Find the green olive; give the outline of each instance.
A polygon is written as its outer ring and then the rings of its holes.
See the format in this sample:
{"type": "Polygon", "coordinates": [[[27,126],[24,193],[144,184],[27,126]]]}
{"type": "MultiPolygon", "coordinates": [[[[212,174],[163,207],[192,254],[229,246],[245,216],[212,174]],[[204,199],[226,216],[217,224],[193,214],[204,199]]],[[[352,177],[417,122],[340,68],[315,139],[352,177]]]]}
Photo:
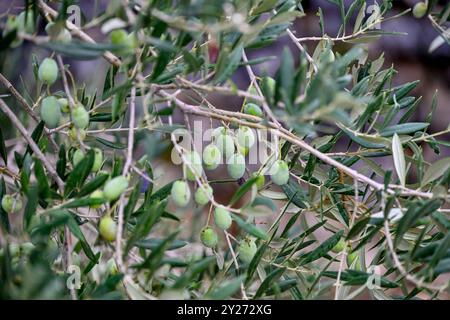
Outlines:
{"type": "Polygon", "coordinates": [[[60,98],[59,97],[58,102],[60,106],[61,111],[65,113],[69,113],[70,111],[68,100],[65,98],[60,98]]]}
{"type": "Polygon", "coordinates": [[[121,54],[130,54],[137,46],[137,40],[134,34],[133,33],[129,34],[124,30],[113,30],[110,35],[111,39],[111,43],[115,45],[120,46],[120,49],[116,50],[121,54]]]}
{"type": "Polygon", "coordinates": [[[80,139],[82,142],[86,137],[86,131],[82,129],[78,129],[73,126],[73,127],[70,128],[68,134],[71,141],[76,142],[78,141],[78,136],[77,138],[78,134],[80,139]]]}
{"type": "Polygon", "coordinates": [[[262,82],[261,89],[262,90],[265,97],[266,97],[271,101],[274,99],[275,95],[276,85],[276,81],[272,78],[268,76],[266,76],[262,78],[262,82]]]}
{"type": "Polygon", "coordinates": [[[196,191],[194,197],[196,203],[200,206],[207,204],[212,196],[213,192],[213,189],[208,185],[210,184],[206,184],[202,186],[206,189],[206,192],[203,188],[199,187],[196,191]]]}
{"type": "Polygon", "coordinates": [[[342,237],[337,244],[330,250],[335,253],[339,253],[343,251],[345,247],[346,243],[344,239],[342,237]]]}
{"type": "Polygon", "coordinates": [[[263,113],[260,107],[257,105],[253,103],[247,103],[244,107],[244,113],[247,114],[259,117],[263,117],[263,113]]]}
{"type": "Polygon", "coordinates": [[[245,148],[250,148],[254,145],[255,141],[255,135],[253,131],[249,127],[243,126],[238,129],[236,133],[236,138],[239,145],[245,148]]]}
{"type": "Polygon", "coordinates": [[[238,250],[239,254],[239,259],[244,263],[250,263],[257,251],[257,247],[255,241],[252,239],[245,239],[240,242],[238,250]]]}
{"type": "Polygon", "coordinates": [[[216,207],[214,211],[214,220],[217,227],[223,230],[227,230],[231,226],[232,222],[232,219],[229,211],[223,207],[216,207]]]}
{"type": "Polygon", "coordinates": [[[215,231],[210,227],[205,227],[201,232],[200,237],[201,241],[206,247],[213,248],[217,245],[218,239],[218,237],[215,231]]]}
{"type": "Polygon", "coordinates": [[[53,96],[49,96],[49,97],[44,98],[41,103],[40,114],[42,119],[48,128],[54,128],[58,126],[60,122],[61,115],[61,110],[60,105],[57,99],[53,96]]]}
{"type": "Polygon", "coordinates": [[[208,170],[213,170],[217,168],[220,163],[222,156],[220,151],[218,147],[214,144],[209,144],[204,148],[203,153],[203,163],[205,164],[205,168],[208,170]]]}
{"type": "Polygon", "coordinates": [[[286,184],[289,180],[289,168],[286,162],[282,160],[277,160],[273,165],[270,170],[270,173],[271,179],[274,183],[278,185],[282,185],[286,184]]]}
{"type": "Polygon", "coordinates": [[[243,155],[236,153],[229,158],[227,162],[227,169],[230,176],[232,178],[236,180],[242,178],[245,172],[246,165],[245,164],[245,159],[243,155]]]}
{"type": "Polygon", "coordinates": [[[84,152],[80,149],[78,149],[73,153],[72,158],[72,162],[74,166],[76,166],[83,160],[85,156],[84,152]]]}
{"type": "Polygon", "coordinates": [[[227,133],[227,129],[225,127],[221,126],[220,126],[216,128],[212,131],[211,136],[212,137],[216,139],[220,135],[225,134],[227,133]]]}
{"type": "Polygon", "coordinates": [[[89,124],[89,114],[87,110],[81,105],[79,105],[73,109],[71,115],[72,121],[75,127],[79,129],[85,129],[89,124]]]}
{"type": "Polygon", "coordinates": [[[200,155],[195,151],[190,151],[192,152],[187,153],[186,158],[187,163],[186,168],[186,175],[187,179],[191,181],[196,181],[195,177],[199,177],[202,175],[203,171],[200,155]]]}
{"type": "Polygon", "coordinates": [[[91,170],[92,172],[96,172],[101,168],[103,161],[103,155],[102,151],[98,148],[94,148],[94,162],[91,170]]]}
{"type": "Polygon", "coordinates": [[[45,58],[41,64],[40,65],[38,71],[38,76],[40,80],[48,85],[52,85],[56,80],[58,76],[58,68],[56,63],[54,59],[49,58],[45,58]]]}
{"type": "Polygon", "coordinates": [[[67,43],[71,42],[72,38],[72,36],[70,32],[61,24],[57,24],[53,22],[50,22],[46,25],[45,30],[47,33],[52,39],[53,40],[58,42],[67,43]]]}
{"type": "Polygon", "coordinates": [[[27,33],[31,34],[35,32],[35,23],[34,14],[32,10],[28,11],[24,11],[20,13],[17,17],[17,23],[19,30],[27,33]]]}
{"type": "MultiPolygon", "coordinates": [[[[104,194],[102,190],[95,190],[95,191],[91,193],[90,198],[93,199],[103,200],[104,198],[104,194]]],[[[101,207],[101,204],[90,205],[91,208],[96,209],[101,207]]]]}
{"type": "Polygon", "coordinates": [[[117,275],[119,272],[115,261],[114,258],[110,258],[107,262],[106,266],[108,274],[111,275],[117,275]]]}
{"type": "Polygon", "coordinates": [[[427,4],[424,2],[418,2],[413,8],[413,16],[418,19],[422,18],[426,15],[428,8],[427,4]]]}
{"type": "Polygon", "coordinates": [[[128,180],[126,177],[122,176],[117,176],[106,182],[106,183],[103,189],[104,196],[108,201],[112,201],[115,200],[120,197],[123,192],[128,188],[128,180]]]}
{"type": "Polygon", "coordinates": [[[2,198],[1,205],[4,211],[10,214],[13,213],[20,211],[22,208],[22,200],[18,197],[14,197],[11,195],[5,194],[2,198]]]}
{"type": "Polygon", "coordinates": [[[187,182],[180,180],[178,180],[173,183],[171,190],[171,195],[172,199],[177,206],[180,207],[186,207],[188,204],[190,200],[191,194],[189,186],[187,182]]]}
{"type": "Polygon", "coordinates": [[[227,159],[233,154],[235,150],[234,141],[232,137],[230,135],[226,134],[219,134],[216,139],[216,145],[223,156],[227,159]]]}
{"type": "Polygon", "coordinates": [[[115,222],[111,217],[107,216],[105,216],[100,220],[99,229],[100,234],[104,240],[108,241],[109,242],[113,242],[116,238],[117,226],[115,222]]]}
{"type": "Polygon", "coordinates": [[[265,183],[265,176],[256,172],[252,174],[252,177],[257,177],[255,184],[256,184],[258,190],[262,189],[264,187],[265,183]]]}
{"type": "Polygon", "coordinates": [[[359,253],[356,251],[347,255],[347,263],[348,267],[357,270],[361,270],[361,263],[359,257],[359,253]]]}

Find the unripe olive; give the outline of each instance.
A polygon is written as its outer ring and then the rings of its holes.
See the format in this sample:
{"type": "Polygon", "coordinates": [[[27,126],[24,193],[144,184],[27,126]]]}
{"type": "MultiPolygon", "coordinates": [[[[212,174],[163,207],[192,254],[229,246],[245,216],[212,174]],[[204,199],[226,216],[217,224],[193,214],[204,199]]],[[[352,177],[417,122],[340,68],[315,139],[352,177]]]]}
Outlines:
{"type": "Polygon", "coordinates": [[[255,136],[253,131],[249,127],[243,126],[238,129],[236,133],[236,138],[239,145],[245,148],[251,148],[255,142],[255,136]]]}
{"type": "Polygon", "coordinates": [[[249,148],[241,146],[238,142],[236,145],[236,147],[238,152],[244,156],[244,157],[248,155],[249,151],[249,148]]]}
{"type": "Polygon", "coordinates": [[[214,144],[209,144],[204,148],[203,153],[203,161],[207,170],[213,170],[217,168],[220,163],[222,156],[220,151],[218,147],[214,144]]]}
{"type": "Polygon", "coordinates": [[[264,78],[263,76],[261,90],[262,90],[264,95],[270,100],[274,99],[276,86],[276,81],[272,78],[268,76],[265,76],[264,78]]]}
{"type": "Polygon", "coordinates": [[[247,114],[259,117],[263,117],[263,113],[260,107],[257,105],[253,103],[247,103],[244,107],[244,113],[247,114]]]}
{"type": "Polygon", "coordinates": [[[85,129],[89,124],[89,114],[87,110],[81,105],[79,105],[73,109],[71,115],[72,121],[75,127],[79,129],[85,129]]]}
{"type": "Polygon", "coordinates": [[[21,244],[20,247],[22,253],[27,256],[30,255],[30,254],[35,247],[35,245],[33,243],[29,242],[25,242],[21,244]]]}
{"type": "Polygon", "coordinates": [[[103,154],[101,150],[97,148],[94,148],[94,162],[91,170],[92,172],[96,172],[101,168],[103,161],[103,154]]]}
{"type": "Polygon", "coordinates": [[[224,155],[227,160],[231,155],[233,155],[235,149],[234,142],[233,138],[230,135],[226,134],[219,134],[216,139],[216,144],[220,151],[222,155],[224,155]]]}
{"type": "Polygon", "coordinates": [[[257,177],[255,184],[256,184],[258,190],[259,190],[263,188],[265,184],[265,179],[264,175],[257,173],[253,173],[252,175],[253,177],[257,177]]]}
{"type": "Polygon", "coordinates": [[[219,135],[226,134],[227,130],[225,127],[221,126],[220,126],[216,128],[212,131],[211,136],[215,138],[216,140],[219,135]]]}
{"type": "Polygon", "coordinates": [[[69,133],[69,138],[74,142],[78,141],[78,136],[77,138],[78,134],[80,139],[82,142],[86,137],[86,131],[82,129],[78,129],[74,127],[71,127],[69,130],[68,135],[69,133]]]}
{"type": "MultiPolygon", "coordinates": [[[[3,30],[3,36],[15,30],[19,31],[19,24],[18,17],[11,15],[9,16],[8,17],[6,23],[3,30]]],[[[22,44],[23,41],[22,38],[18,37],[17,36],[11,44],[11,46],[15,48],[22,44]]]]}
{"type": "Polygon", "coordinates": [[[347,264],[349,267],[353,265],[353,269],[358,270],[362,269],[361,268],[361,263],[359,259],[359,255],[357,251],[356,251],[347,255],[347,264]],[[354,261],[357,259],[358,259],[356,262],[354,261]]]}
{"type": "Polygon", "coordinates": [[[64,43],[68,43],[72,40],[72,36],[70,32],[62,25],[55,24],[54,22],[50,22],[46,25],[45,30],[47,33],[53,40],[64,43]]]}
{"type": "Polygon", "coordinates": [[[11,195],[5,194],[2,199],[1,204],[4,211],[8,213],[14,213],[21,210],[22,208],[22,200],[18,197],[16,197],[16,198],[11,195]]]}
{"type": "Polygon", "coordinates": [[[245,239],[240,242],[238,250],[239,254],[239,259],[244,263],[250,263],[257,251],[257,247],[255,241],[252,239],[245,239]]]}
{"type": "Polygon", "coordinates": [[[107,262],[106,267],[107,267],[107,271],[109,275],[117,275],[119,272],[115,261],[114,258],[110,258],[107,262]]]}
{"type": "Polygon", "coordinates": [[[69,113],[70,111],[68,100],[65,98],[60,98],[59,97],[58,102],[60,106],[61,111],[65,113],[69,113]]]}
{"type": "Polygon", "coordinates": [[[34,14],[32,10],[31,10],[27,12],[25,11],[21,12],[17,17],[17,25],[19,29],[19,31],[23,31],[27,33],[34,33],[35,29],[35,25],[34,14]]]}
{"type": "Polygon", "coordinates": [[[76,166],[83,160],[85,156],[84,152],[80,149],[78,149],[73,153],[72,158],[72,162],[74,166],[76,166]]]}
{"type": "Polygon", "coordinates": [[[244,175],[246,166],[245,165],[245,159],[243,155],[236,153],[229,158],[227,162],[227,169],[230,176],[231,177],[236,180],[241,178],[244,175]]]}
{"type": "Polygon", "coordinates": [[[38,71],[38,76],[40,80],[48,85],[52,85],[56,80],[58,76],[58,68],[56,63],[54,59],[49,58],[45,58],[41,64],[40,65],[38,71]]]}
{"type": "Polygon", "coordinates": [[[227,210],[223,207],[216,207],[214,211],[214,220],[217,227],[223,230],[227,230],[231,225],[232,223],[232,219],[229,211],[227,210]]]}
{"type": "Polygon", "coordinates": [[[202,206],[208,203],[210,198],[211,198],[213,193],[213,189],[207,184],[206,183],[203,187],[207,190],[206,191],[202,189],[204,188],[199,187],[196,191],[194,197],[196,203],[200,206],[202,206]]]}
{"type": "MultiPolygon", "coordinates": [[[[95,191],[91,193],[90,198],[93,199],[104,199],[104,194],[102,190],[95,190],[95,191]]],[[[101,207],[101,204],[96,204],[98,205],[91,205],[90,207],[94,209],[101,207]]]]}
{"type": "Polygon", "coordinates": [[[201,232],[200,237],[201,241],[206,247],[213,248],[217,245],[218,239],[218,237],[215,231],[210,227],[205,227],[201,232]]]}
{"type": "Polygon", "coordinates": [[[339,253],[343,251],[345,247],[346,242],[345,241],[342,237],[337,244],[330,250],[335,253],[339,253]]]}
{"type": "Polygon", "coordinates": [[[277,160],[273,165],[270,170],[270,173],[271,179],[274,183],[278,185],[282,185],[286,184],[289,180],[289,168],[287,164],[284,160],[277,160]]]}
{"type": "Polygon", "coordinates": [[[201,158],[199,154],[195,151],[190,151],[186,156],[186,162],[187,160],[186,169],[186,175],[187,179],[191,181],[196,181],[195,177],[197,176],[198,177],[202,175],[203,171],[202,165],[201,162],[201,158]]]}
{"type": "Polygon", "coordinates": [[[121,53],[126,54],[132,53],[132,50],[136,48],[137,44],[137,41],[135,36],[133,33],[129,34],[126,31],[122,30],[113,30],[111,33],[111,43],[122,47],[121,52],[121,53]]]}
{"type": "Polygon", "coordinates": [[[107,216],[105,216],[100,220],[99,229],[100,234],[104,240],[108,241],[109,242],[113,242],[116,238],[117,226],[115,222],[111,217],[107,216]]]}
{"type": "Polygon", "coordinates": [[[106,183],[103,189],[103,193],[105,198],[109,201],[111,201],[115,200],[120,197],[120,196],[128,187],[128,180],[126,177],[122,176],[117,176],[106,182],[106,183]]]}
{"type": "Polygon", "coordinates": [[[48,128],[54,128],[58,126],[60,121],[61,115],[61,111],[60,106],[57,99],[53,96],[49,96],[49,97],[44,98],[41,103],[40,114],[42,119],[48,128]]]}
{"type": "Polygon", "coordinates": [[[413,9],[413,16],[418,19],[423,18],[427,12],[428,8],[427,4],[424,2],[420,2],[416,4],[413,9]]]}
{"type": "Polygon", "coordinates": [[[177,206],[182,207],[186,207],[190,200],[191,194],[189,186],[187,182],[180,180],[173,182],[173,184],[171,190],[171,195],[172,199],[177,206]]]}

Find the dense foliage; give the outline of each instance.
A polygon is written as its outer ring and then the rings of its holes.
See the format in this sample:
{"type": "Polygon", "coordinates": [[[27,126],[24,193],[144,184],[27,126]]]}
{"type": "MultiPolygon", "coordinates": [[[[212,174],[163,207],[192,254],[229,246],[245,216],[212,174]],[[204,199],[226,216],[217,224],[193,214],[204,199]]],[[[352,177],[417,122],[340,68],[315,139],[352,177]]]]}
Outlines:
{"type": "Polygon", "coordinates": [[[400,14],[391,15],[392,1],[384,0],[369,11],[367,1],[329,0],[341,14],[342,25],[336,36],[326,34],[326,16],[320,9],[316,15],[322,35],[300,38],[291,30],[293,22],[305,15],[301,1],[285,0],[181,0],[111,1],[90,20],[77,25],[69,10],[75,1],[24,1],[24,10],[2,14],[1,61],[5,61],[0,76],[4,94],[0,98],[1,119],[0,142],[0,298],[30,299],[47,298],[95,299],[99,298],[144,299],[248,299],[271,298],[295,299],[371,297],[375,299],[448,298],[448,273],[450,269],[449,198],[450,158],[431,162],[423,157],[423,148],[430,147],[438,155],[450,143],[440,138],[450,131],[428,132],[438,98],[435,94],[428,116],[420,122],[410,121],[422,99],[411,95],[419,81],[393,86],[396,70],[385,66],[383,53],[370,60],[367,45],[383,36],[402,36],[384,28],[383,22],[408,14],[430,21],[440,34],[430,47],[431,52],[447,41],[450,4],[443,6],[430,0],[400,14]],[[89,60],[104,80],[102,88],[76,79],[67,61],[89,60]],[[13,74],[15,81],[8,80],[6,61],[22,50],[32,50],[32,72],[25,75],[13,74]],[[247,54],[267,47],[283,37],[294,44],[296,51],[285,47],[280,57],[261,54],[255,59],[247,59],[247,54]],[[215,106],[210,94],[241,97],[240,112],[215,106]],[[247,87],[238,87],[232,79],[241,71],[251,80],[247,87]],[[235,192],[225,202],[216,190],[225,184],[235,192]],[[102,30],[104,37],[96,43],[89,35],[92,29],[102,30]],[[262,71],[269,65],[278,65],[275,74],[262,71]],[[198,144],[194,136],[208,132],[198,144]]]}

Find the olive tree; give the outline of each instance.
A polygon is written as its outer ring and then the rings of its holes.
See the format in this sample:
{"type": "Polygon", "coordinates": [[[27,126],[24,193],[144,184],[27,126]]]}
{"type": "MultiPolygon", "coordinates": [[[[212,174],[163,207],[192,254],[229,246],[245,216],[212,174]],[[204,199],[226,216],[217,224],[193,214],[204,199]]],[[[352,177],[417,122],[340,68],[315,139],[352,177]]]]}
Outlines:
{"type": "Polygon", "coordinates": [[[434,97],[428,116],[420,122],[410,121],[422,100],[410,94],[419,81],[393,86],[397,70],[385,66],[383,53],[370,60],[367,45],[383,36],[403,36],[383,28],[386,21],[408,15],[427,20],[440,34],[430,47],[433,51],[449,39],[446,29],[450,8],[429,0],[399,14],[392,14],[392,0],[383,0],[371,11],[367,2],[329,0],[340,14],[341,26],[335,35],[326,34],[327,15],[319,8],[316,18],[322,34],[300,38],[293,28],[294,21],[305,17],[302,1],[283,0],[111,1],[87,22],[73,16],[74,1],[24,1],[23,10],[2,15],[1,56],[9,59],[26,46],[32,72],[13,70],[14,82],[2,71],[0,150],[0,226],[0,298],[258,299],[263,298],[304,299],[349,299],[361,296],[379,299],[448,298],[448,280],[444,275],[450,271],[450,223],[447,206],[450,177],[450,158],[424,159],[423,149],[429,147],[437,154],[450,144],[441,138],[450,131],[428,132],[439,97],[434,97]],[[89,72],[103,78],[101,87],[78,79],[71,62],[91,59],[89,72]],[[288,41],[277,58],[260,49],[288,41]],[[218,98],[238,105],[222,108],[218,98]],[[246,86],[235,80],[243,75],[250,81],[246,86]],[[248,52],[259,52],[258,58],[251,59],[248,52]],[[232,190],[231,197],[224,197],[224,190],[232,190]],[[277,66],[275,73],[264,67],[277,66]]]}

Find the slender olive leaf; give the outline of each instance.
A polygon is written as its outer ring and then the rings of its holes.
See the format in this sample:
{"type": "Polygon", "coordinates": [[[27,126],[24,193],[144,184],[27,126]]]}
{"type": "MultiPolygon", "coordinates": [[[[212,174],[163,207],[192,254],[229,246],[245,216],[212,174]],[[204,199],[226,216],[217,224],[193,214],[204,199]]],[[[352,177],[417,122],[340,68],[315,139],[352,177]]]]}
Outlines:
{"type": "MultiPolygon", "coordinates": [[[[42,136],[45,127],[45,123],[42,121],[38,123],[38,124],[33,131],[31,135],[32,140],[37,144],[39,144],[39,141],[42,136]]],[[[27,145],[27,148],[25,153],[22,158],[22,162],[25,159],[26,155],[32,155],[33,153],[33,151],[29,145],[27,145]]]]}
{"type": "Polygon", "coordinates": [[[136,242],[142,239],[148,235],[152,228],[163,213],[167,205],[167,199],[159,202],[153,202],[150,207],[139,216],[135,228],[129,237],[128,241],[125,247],[124,254],[128,254],[129,250],[134,246],[136,242]]]}
{"type": "Polygon", "coordinates": [[[217,288],[210,293],[205,296],[206,299],[217,300],[222,300],[227,299],[233,296],[240,288],[242,280],[242,277],[238,277],[234,279],[217,288]]]}
{"type": "Polygon", "coordinates": [[[428,127],[430,123],[416,122],[410,122],[412,123],[407,123],[399,124],[387,127],[380,131],[380,135],[384,137],[388,137],[397,134],[397,135],[414,133],[418,131],[420,131],[428,127]]]}
{"type": "Polygon", "coordinates": [[[258,177],[254,176],[256,177],[252,177],[249,179],[242,185],[239,188],[235,193],[231,199],[229,205],[231,206],[234,204],[244,196],[248,191],[252,189],[252,188],[255,184],[258,178],[258,177]]]}
{"type": "Polygon", "coordinates": [[[265,12],[267,12],[273,9],[276,4],[277,4],[278,0],[262,0],[254,7],[252,9],[250,12],[250,13],[252,16],[259,15],[265,12]]]}
{"type": "Polygon", "coordinates": [[[38,204],[38,189],[36,186],[32,186],[29,190],[27,194],[27,203],[25,207],[23,218],[23,225],[25,230],[28,230],[32,219],[36,214],[36,212],[38,204]]]}
{"type": "Polygon", "coordinates": [[[263,281],[257,290],[253,298],[254,300],[259,298],[270,288],[273,283],[274,282],[278,280],[284,272],[285,272],[286,268],[277,268],[274,270],[269,274],[267,276],[263,281]]]}
{"type": "Polygon", "coordinates": [[[299,259],[299,265],[304,265],[314,261],[320,258],[325,256],[339,241],[343,234],[342,230],[336,233],[325,241],[315,249],[313,251],[303,254],[299,259]]]}
{"type": "Polygon", "coordinates": [[[293,226],[297,221],[299,217],[302,212],[303,211],[300,211],[291,216],[291,217],[287,223],[286,224],[281,234],[280,233],[280,238],[285,238],[288,234],[288,233],[293,226]]]}
{"type": "Polygon", "coordinates": [[[241,60],[243,49],[243,45],[239,44],[230,52],[225,49],[221,50],[216,67],[215,72],[214,83],[219,84],[223,82],[231,76],[237,68],[241,60]]]}
{"type": "Polygon", "coordinates": [[[44,200],[49,198],[51,193],[50,187],[49,184],[49,179],[45,173],[44,167],[43,166],[40,160],[36,159],[34,159],[34,168],[36,179],[37,179],[40,198],[44,200]]]}
{"type": "Polygon", "coordinates": [[[354,225],[349,231],[346,237],[347,241],[348,240],[352,239],[360,234],[360,232],[364,230],[368,224],[371,219],[370,217],[365,217],[367,218],[364,218],[355,223],[354,225]]]}
{"type": "Polygon", "coordinates": [[[446,157],[446,158],[441,159],[430,165],[425,172],[423,177],[422,180],[422,186],[425,186],[432,182],[433,182],[440,178],[450,167],[450,157],[446,157]]]}
{"type": "Polygon", "coordinates": [[[388,102],[389,104],[393,104],[394,102],[394,95],[397,102],[398,101],[400,100],[408,94],[418,85],[420,81],[418,80],[416,81],[407,83],[394,89],[393,94],[389,97],[388,102]]]}
{"type": "Polygon", "coordinates": [[[99,173],[91,180],[82,186],[80,190],[77,194],[77,197],[83,197],[91,193],[104,185],[104,183],[108,180],[109,176],[108,174],[104,173],[99,173]]]}
{"type": "Polygon", "coordinates": [[[313,244],[316,243],[316,240],[310,240],[304,241],[304,239],[302,239],[301,242],[295,243],[295,242],[288,246],[287,246],[281,250],[280,251],[277,257],[281,258],[284,257],[292,255],[292,254],[301,250],[308,247],[313,244]]]}
{"type": "Polygon", "coordinates": [[[95,137],[96,141],[97,141],[103,145],[109,147],[113,149],[125,149],[126,147],[127,146],[119,142],[112,142],[108,140],[99,137],[95,137]]]}
{"type": "Polygon", "coordinates": [[[174,289],[187,287],[186,286],[190,280],[198,276],[206,270],[211,264],[216,262],[216,257],[214,256],[210,256],[191,264],[183,274],[177,279],[172,287],[174,289]]]}
{"type": "Polygon", "coordinates": [[[56,170],[58,174],[59,177],[63,180],[65,180],[66,162],[66,150],[64,144],[62,144],[59,151],[58,155],[58,159],[56,165],[56,170]]]}
{"type": "Polygon", "coordinates": [[[69,196],[75,189],[79,189],[84,183],[90,172],[94,162],[95,155],[92,149],[87,152],[85,157],[81,160],[69,174],[66,181],[65,188],[64,192],[66,196],[69,196]]]}
{"type": "Polygon", "coordinates": [[[368,148],[375,149],[384,148],[388,145],[389,140],[385,138],[374,136],[365,135],[353,132],[343,126],[338,125],[341,130],[354,142],[361,146],[368,148]]]}
{"type": "Polygon", "coordinates": [[[262,258],[268,247],[268,244],[264,243],[262,243],[259,247],[255,255],[250,262],[246,272],[246,277],[245,284],[246,286],[250,284],[253,276],[262,258]]]}
{"type": "Polygon", "coordinates": [[[298,207],[304,209],[306,209],[304,192],[302,188],[295,180],[291,178],[288,182],[287,184],[281,186],[281,187],[286,195],[292,202],[294,204],[298,207]]]}
{"type": "Polygon", "coordinates": [[[450,247],[450,233],[447,233],[444,239],[441,240],[433,255],[429,264],[428,268],[432,269],[433,267],[437,266],[443,257],[449,258],[445,255],[447,254],[448,256],[448,250],[450,247]]]}
{"type": "Polygon", "coordinates": [[[38,45],[59,53],[65,56],[81,60],[90,60],[95,59],[99,57],[106,51],[116,50],[121,47],[115,45],[103,43],[92,43],[84,42],[73,39],[70,43],[54,42],[46,42],[38,45]]]}
{"type": "Polygon", "coordinates": [[[237,215],[233,213],[231,213],[231,215],[233,219],[239,226],[241,228],[248,233],[260,239],[265,240],[268,238],[266,232],[252,224],[245,221],[240,217],[237,215]]]}
{"type": "Polygon", "coordinates": [[[289,290],[297,285],[298,281],[297,279],[285,279],[287,280],[282,280],[278,282],[273,284],[265,293],[265,296],[270,296],[282,293],[288,290],[289,290]]]}
{"type": "Polygon", "coordinates": [[[406,165],[404,153],[403,149],[402,144],[398,135],[395,133],[392,140],[392,148],[394,163],[397,175],[399,179],[402,186],[405,186],[406,182],[406,165]]]}
{"type": "Polygon", "coordinates": [[[132,214],[139,199],[139,198],[141,191],[141,182],[138,182],[138,183],[133,190],[129,197],[126,205],[124,209],[124,224],[128,223],[129,218],[132,214]]]}
{"type": "MultiPolygon", "coordinates": [[[[341,279],[346,286],[365,285],[368,281],[372,279],[372,281],[378,280],[381,287],[386,288],[396,288],[400,286],[397,283],[393,282],[388,279],[384,277],[376,276],[377,278],[375,280],[374,275],[361,271],[351,270],[341,272],[341,279]]],[[[338,272],[334,271],[327,271],[323,273],[323,276],[329,277],[337,280],[338,272]]]]}
{"type": "Polygon", "coordinates": [[[439,209],[442,204],[442,200],[438,199],[433,199],[418,203],[412,202],[403,216],[399,221],[397,226],[396,235],[394,243],[397,245],[403,237],[404,233],[411,227],[420,219],[429,215],[438,209],[439,209]]]}
{"type": "Polygon", "coordinates": [[[7,153],[5,145],[4,136],[1,127],[0,128],[0,155],[4,161],[7,166],[8,162],[7,153]]]}
{"type": "Polygon", "coordinates": [[[87,197],[83,198],[75,199],[61,206],[62,209],[76,208],[80,207],[84,207],[95,206],[100,205],[106,202],[106,200],[97,198],[92,198],[87,197]]]}
{"type": "MultiPolygon", "coordinates": [[[[136,247],[144,249],[154,250],[166,239],[154,238],[147,238],[149,239],[144,239],[136,242],[135,245],[136,247]]],[[[182,240],[178,240],[176,239],[169,245],[171,246],[166,247],[166,250],[175,250],[184,247],[189,243],[187,242],[182,240]]]]}
{"type": "Polygon", "coordinates": [[[166,251],[179,233],[179,230],[171,234],[157,245],[145,259],[142,263],[134,267],[141,269],[148,269],[148,276],[147,274],[148,280],[152,275],[157,269],[160,265],[162,259],[166,251]]]}

